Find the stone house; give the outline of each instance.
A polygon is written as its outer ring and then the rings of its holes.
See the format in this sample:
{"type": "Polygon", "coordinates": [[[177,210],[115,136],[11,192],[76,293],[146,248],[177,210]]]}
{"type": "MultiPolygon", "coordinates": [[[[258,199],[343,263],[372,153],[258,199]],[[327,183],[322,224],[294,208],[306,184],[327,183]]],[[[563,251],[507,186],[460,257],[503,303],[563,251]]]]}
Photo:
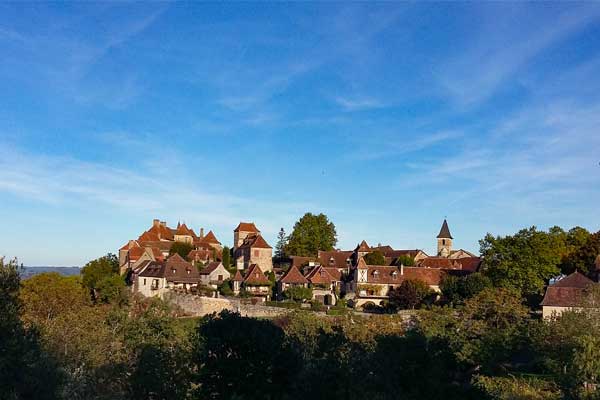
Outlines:
{"type": "Polygon", "coordinates": [[[308,278],[304,277],[298,268],[292,265],[277,282],[277,293],[279,299],[283,298],[283,292],[288,289],[294,287],[308,287],[309,283],[308,278]]]}
{"type": "Polygon", "coordinates": [[[209,286],[216,288],[226,280],[231,278],[231,274],[225,268],[221,262],[217,261],[213,261],[207,265],[199,272],[200,278],[200,283],[204,285],[209,286]]]}
{"type": "Polygon", "coordinates": [[[237,269],[242,270],[248,269],[251,265],[256,264],[265,272],[269,272],[273,270],[272,255],[272,248],[264,239],[253,223],[243,223],[242,221],[234,231],[234,258],[237,269]],[[255,229],[255,232],[250,231],[255,229]]]}
{"type": "Polygon", "coordinates": [[[165,276],[165,266],[164,262],[150,261],[145,261],[140,267],[139,271],[135,272],[134,285],[134,291],[139,293],[147,297],[162,297],[168,289],[167,282],[165,276]]]}
{"type": "Polygon", "coordinates": [[[236,270],[236,272],[234,276],[231,281],[232,281],[232,288],[235,295],[239,294],[242,288],[242,284],[244,280],[244,278],[241,273],[240,270],[236,270]]]}
{"type": "Polygon", "coordinates": [[[261,269],[258,264],[251,264],[247,270],[244,279],[242,283],[242,288],[248,293],[255,297],[259,297],[264,301],[270,299],[271,293],[271,282],[265,275],[261,269]]]}
{"type": "Polygon", "coordinates": [[[544,297],[541,303],[543,318],[550,318],[554,316],[560,316],[564,311],[582,308],[586,290],[595,285],[594,281],[577,271],[549,285],[546,290],[544,297]]]}
{"type": "Polygon", "coordinates": [[[337,303],[339,290],[337,290],[338,278],[336,275],[340,272],[335,268],[326,268],[320,265],[310,270],[306,276],[313,293],[313,299],[316,300],[325,305],[334,305],[337,303]]]}

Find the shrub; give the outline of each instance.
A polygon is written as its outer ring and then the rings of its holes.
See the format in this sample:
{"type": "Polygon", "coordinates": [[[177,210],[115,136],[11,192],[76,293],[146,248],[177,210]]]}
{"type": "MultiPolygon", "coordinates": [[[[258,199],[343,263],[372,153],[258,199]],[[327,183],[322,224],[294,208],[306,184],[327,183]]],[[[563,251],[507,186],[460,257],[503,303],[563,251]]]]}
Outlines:
{"type": "Polygon", "coordinates": [[[312,298],[312,289],[307,287],[299,286],[294,286],[287,289],[282,293],[284,298],[294,301],[299,301],[301,302],[313,299],[312,298]]]}

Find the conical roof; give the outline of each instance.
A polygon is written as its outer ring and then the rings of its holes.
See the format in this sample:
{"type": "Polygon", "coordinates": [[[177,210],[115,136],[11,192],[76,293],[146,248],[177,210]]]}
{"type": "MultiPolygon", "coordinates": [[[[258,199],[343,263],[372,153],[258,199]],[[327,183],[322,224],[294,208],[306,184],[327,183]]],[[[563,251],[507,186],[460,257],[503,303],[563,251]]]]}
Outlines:
{"type": "Polygon", "coordinates": [[[444,219],[442,226],[438,235],[437,238],[444,238],[453,239],[453,238],[450,233],[448,225],[446,219],[444,219]]]}

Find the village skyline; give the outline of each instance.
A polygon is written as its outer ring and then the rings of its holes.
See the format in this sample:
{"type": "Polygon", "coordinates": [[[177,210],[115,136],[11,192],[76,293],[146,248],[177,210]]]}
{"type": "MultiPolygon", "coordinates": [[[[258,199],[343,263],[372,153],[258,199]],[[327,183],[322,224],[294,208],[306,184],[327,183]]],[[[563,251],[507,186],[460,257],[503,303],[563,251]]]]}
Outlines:
{"type": "Polygon", "coordinates": [[[433,7],[415,3],[184,4],[180,3],[24,4],[0,3],[0,90],[4,96],[0,112],[0,218],[12,231],[2,234],[2,255],[17,256],[27,265],[80,265],[117,247],[153,218],[199,227],[210,226],[219,237],[226,237],[239,221],[255,221],[271,243],[282,226],[287,232],[304,212],[325,213],[338,228],[338,248],[352,248],[361,240],[404,248],[435,249],[429,238],[446,216],[463,248],[475,253],[484,234],[506,235],[528,226],[598,229],[600,90],[600,5],[596,3],[522,3],[440,4],[433,7]],[[31,245],[32,233],[44,241],[31,245]]]}

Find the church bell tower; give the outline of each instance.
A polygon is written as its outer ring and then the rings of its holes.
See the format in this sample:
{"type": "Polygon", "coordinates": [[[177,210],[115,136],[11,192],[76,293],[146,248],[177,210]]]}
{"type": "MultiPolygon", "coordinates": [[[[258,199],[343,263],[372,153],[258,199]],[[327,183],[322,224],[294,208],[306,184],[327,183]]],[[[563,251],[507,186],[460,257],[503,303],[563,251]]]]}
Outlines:
{"type": "Polygon", "coordinates": [[[452,242],[453,238],[450,233],[448,225],[446,219],[444,219],[442,226],[438,235],[437,236],[437,248],[438,256],[447,257],[450,255],[452,248],[452,242]]]}

